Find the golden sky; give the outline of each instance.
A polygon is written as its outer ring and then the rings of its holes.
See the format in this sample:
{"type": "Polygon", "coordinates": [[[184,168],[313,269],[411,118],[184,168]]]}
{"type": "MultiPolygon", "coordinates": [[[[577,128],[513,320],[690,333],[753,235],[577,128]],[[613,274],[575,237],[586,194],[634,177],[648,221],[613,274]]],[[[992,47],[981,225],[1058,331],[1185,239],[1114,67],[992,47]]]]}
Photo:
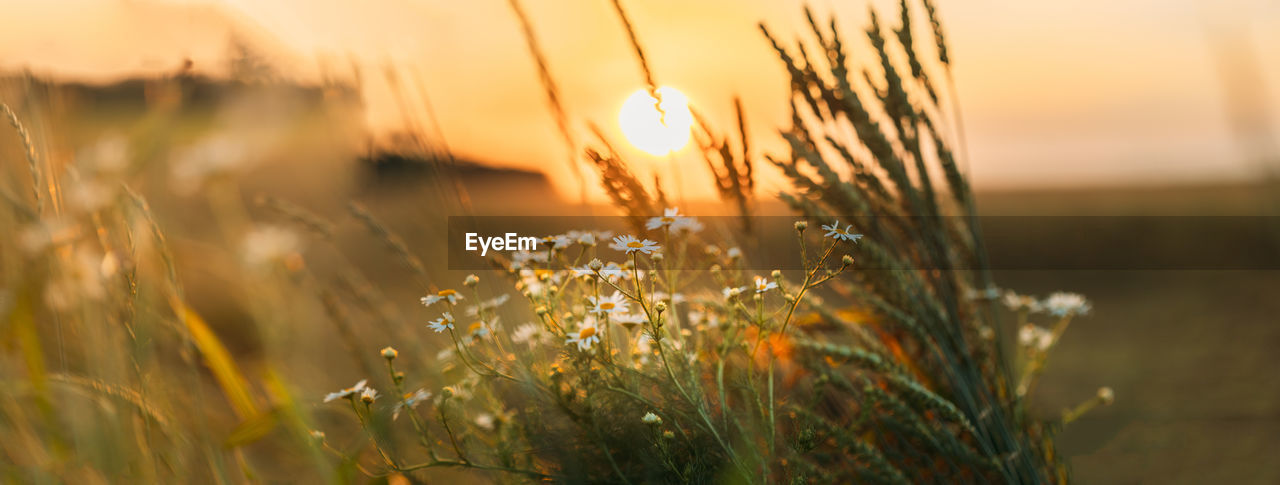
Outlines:
{"type": "MultiPolygon", "coordinates": [[[[943,1],[938,2],[949,34],[977,185],[988,186],[1139,183],[1250,178],[1258,170],[1231,130],[1220,60],[1239,56],[1259,63],[1268,99],[1249,92],[1241,106],[1249,113],[1280,113],[1280,3],[1262,0],[1080,0],[1069,2],[1010,0],[943,1]]],[[[425,121],[421,92],[431,99],[445,140],[458,154],[506,165],[544,169],[563,187],[573,184],[565,167],[566,149],[556,130],[517,22],[505,0],[275,0],[53,0],[38,2],[1,0],[0,69],[29,68],[38,73],[89,79],[172,71],[184,57],[194,59],[198,70],[217,71],[231,32],[251,40],[295,77],[312,80],[323,74],[349,77],[354,65],[361,69],[369,126],[376,131],[399,128],[406,111],[386,87],[387,68],[406,84],[408,115],[425,121]]],[[[680,89],[719,126],[731,127],[732,95],[742,96],[755,140],[770,140],[787,119],[784,70],[754,25],[762,19],[785,39],[804,26],[800,2],[755,0],[633,0],[625,1],[659,83],[680,89]]],[[[626,145],[618,128],[617,111],[643,79],[608,0],[524,0],[580,139],[587,121],[596,122],[619,146],[626,145]]],[[[854,1],[810,1],[817,13],[837,12],[848,38],[855,38],[866,19],[865,3],[854,1]]],[[[697,188],[702,161],[687,149],[676,154],[678,164],[697,164],[686,183],[697,188]]],[[[641,166],[667,167],[667,162],[628,148],[625,156],[641,166]]],[[[876,2],[884,12],[892,12],[894,2],[876,2]]]]}

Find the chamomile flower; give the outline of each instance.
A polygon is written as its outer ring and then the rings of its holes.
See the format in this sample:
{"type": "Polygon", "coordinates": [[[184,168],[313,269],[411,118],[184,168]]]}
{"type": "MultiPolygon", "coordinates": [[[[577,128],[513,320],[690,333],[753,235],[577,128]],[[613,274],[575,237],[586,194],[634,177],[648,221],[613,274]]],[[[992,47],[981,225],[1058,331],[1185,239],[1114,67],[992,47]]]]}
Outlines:
{"type": "Polygon", "coordinates": [[[475,306],[467,308],[466,313],[469,316],[477,316],[480,311],[487,311],[498,307],[506,303],[510,299],[510,295],[506,294],[503,294],[484,301],[475,306]]]}
{"type": "Polygon", "coordinates": [[[584,320],[578,333],[573,337],[566,339],[566,344],[573,344],[577,346],[580,351],[590,351],[593,345],[600,342],[601,338],[602,330],[595,325],[594,320],[584,320]]]}
{"type": "Polygon", "coordinates": [[[642,423],[653,425],[660,425],[663,421],[661,417],[651,412],[647,412],[641,419],[642,423]]]}
{"type": "Polygon", "coordinates": [[[1053,343],[1053,335],[1050,331],[1028,323],[1019,329],[1018,340],[1021,345],[1043,351],[1048,349],[1053,343]]]}
{"type": "Polygon", "coordinates": [[[532,323],[526,323],[517,327],[511,334],[512,341],[518,343],[532,343],[536,341],[535,339],[540,335],[541,329],[539,325],[532,323]]]}
{"type": "Polygon", "coordinates": [[[477,321],[471,324],[468,329],[468,335],[469,339],[481,339],[491,334],[489,327],[482,322],[477,321]]]}
{"type": "Polygon", "coordinates": [[[729,299],[739,296],[741,293],[747,289],[747,287],[727,287],[722,290],[722,294],[724,298],[729,299]]]}
{"type": "Polygon", "coordinates": [[[1002,300],[1003,304],[1012,311],[1026,311],[1034,313],[1041,311],[1043,308],[1040,302],[1030,296],[1020,295],[1010,290],[1004,293],[1002,300]]]}
{"type": "Polygon", "coordinates": [[[663,216],[659,217],[653,217],[649,219],[646,225],[647,229],[652,230],[664,227],[670,228],[679,222],[687,218],[680,215],[677,208],[669,208],[664,210],[663,216]]]}
{"type": "Polygon", "coordinates": [[[397,419],[401,412],[406,409],[412,410],[418,405],[430,398],[432,394],[424,389],[418,389],[417,391],[403,395],[402,400],[393,407],[393,420],[397,419]]]}
{"type": "Polygon", "coordinates": [[[591,311],[595,313],[605,313],[609,314],[618,313],[627,313],[628,309],[625,304],[625,297],[616,291],[608,297],[587,297],[593,305],[591,311]]]}
{"type": "Polygon", "coordinates": [[[690,234],[702,231],[706,227],[694,217],[685,217],[678,220],[671,226],[672,231],[678,233],[686,233],[690,234]]]}
{"type": "Polygon", "coordinates": [[[543,242],[548,245],[553,249],[559,250],[570,246],[573,242],[569,236],[561,234],[563,235],[554,235],[543,238],[543,242]]]}
{"type": "Polygon", "coordinates": [[[453,305],[463,298],[456,290],[450,289],[439,290],[435,295],[428,295],[419,299],[424,306],[429,306],[441,301],[448,301],[449,305],[453,305]]]}
{"type": "Polygon", "coordinates": [[[613,238],[613,243],[609,246],[616,250],[623,251],[630,253],[637,251],[641,252],[645,254],[650,254],[660,249],[660,245],[653,241],[647,239],[639,240],[633,236],[629,235],[624,235],[613,238]]]}
{"type": "Polygon", "coordinates": [[[454,318],[450,312],[444,312],[441,317],[428,323],[428,327],[438,333],[442,332],[447,329],[451,330],[454,329],[454,318]]]}
{"type": "Polygon", "coordinates": [[[1090,311],[1091,306],[1084,296],[1076,293],[1057,292],[1050,295],[1040,304],[1050,315],[1061,317],[1086,314],[1090,311]]]}
{"type": "Polygon", "coordinates": [[[362,393],[366,388],[367,380],[361,380],[353,386],[339,391],[327,394],[323,401],[326,403],[339,399],[346,398],[352,398],[357,395],[362,393]]]}
{"type": "Polygon", "coordinates": [[[756,293],[764,293],[772,289],[778,288],[777,283],[760,276],[756,276],[754,280],[755,281],[754,285],[756,293]]]}
{"type": "Polygon", "coordinates": [[[853,228],[851,224],[847,227],[841,230],[839,220],[829,225],[823,225],[822,229],[829,231],[823,236],[839,240],[856,242],[864,236],[861,234],[853,233],[853,228]]]}
{"type": "Polygon", "coordinates": [[[616,315],[611,317],[613,321],[622,325],[625,327],[630,328],[647,322],[647,317],[642,313],[630,313],[626,314],[616,315]]]}
{"type": "Polygon", "coordinates": [[[360,397],[361,401],[367,404],[373,403],[378,397],[378,393],[375,389],[366,387],[360,391],[360,397]]]}

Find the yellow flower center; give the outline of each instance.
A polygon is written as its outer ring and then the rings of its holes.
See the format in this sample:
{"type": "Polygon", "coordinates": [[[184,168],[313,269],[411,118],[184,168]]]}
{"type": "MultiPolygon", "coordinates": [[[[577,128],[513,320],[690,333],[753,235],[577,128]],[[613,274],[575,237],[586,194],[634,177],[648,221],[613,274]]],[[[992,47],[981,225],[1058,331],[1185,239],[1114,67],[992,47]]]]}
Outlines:
{"type": "Polygon", "coordinates": [[[615,308],[616,304],[612,302],[604,302],[599,304],[599,308],[603,310],[610,310],[614,308],[615,308]]]}
{"type": "Polygon", "coordinates": [[[596,334],[596,329],[593,327],[586,327],[580,331],[578,338],[584,340],[593,336],[596,334]]]}
{"type": "Polygon", "coordinates": [[[672,223],[674,222],[674,218],[672,217],[662,217],[661,220],[662,222],[667,223],[672,223]]]}
{"type": "Polygon", "coordinates": [[[645,247],[643,243],[639,241],[632,241],[627,243],[627,247],[632,248],[640,248],[645,247]]]}
{"type": "Polygon", "coordinates": [[[480,322],[476,322],[469,326],[469,331],[473,333],[477,332],[483,328],[483,324],[480,322]]]}
{"type": "Polygon", "coordinates": [[[457,294],[458,293],[454,290],[450,289],[446,289],[438,292],[437,295],[443,297],[447,297],[452,296],[457,294]]]}

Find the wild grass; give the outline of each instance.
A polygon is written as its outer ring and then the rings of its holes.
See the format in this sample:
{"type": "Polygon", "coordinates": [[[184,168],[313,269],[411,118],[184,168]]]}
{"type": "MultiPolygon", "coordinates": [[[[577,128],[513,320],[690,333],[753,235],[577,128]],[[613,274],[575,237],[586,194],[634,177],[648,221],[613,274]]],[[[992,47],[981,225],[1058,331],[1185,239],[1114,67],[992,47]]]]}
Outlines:
{"type": "MultiPolygon", "coordinates": [[[[1114,396],[1106,389],[1057,418],[1032,415],[1027,402],[1053,347],[1074,318],[1090,310],[1084,298],[1066,293],[1039,299],[999,290],[989,274],[968,180],[958,164],[961,137],[945,37],[931,1],[921,13],[904,1],[890,31],[873,12],[864,34],[875,58],[857,64],[835,19],[823,23],[806,10],[811,32],[790,45],[760,25],[791,78],[792,125],[780,132],[790,151],[765,157],[794,187],[777,195],[795,209],[798,271],[761,270],[750,263],[759,155],[752,153],[741,102],[735,100],[737,142],[698,116],[696,139],[722,198],[739,216],[736,231],[705,231],[701,221],[670,207],[660,181],[642,181],[596,129],[596,146],[582,149],[630,232],[616,235],[591,227],[545,237],[541,250],[497,256],[494,271],[455,279],[434,270],[370,208],[351,202],[347,216],[331,221],[281,198],[260,196],[250,205],[233,178],[212,172],[199,181],[220,246],[204,253],[218,268],[226,305],[200,305],[165,227],[122,159],[132,154],[112,145],[65,164],[42,163],[19,111],[2,107],[25,151],[27,177],[6,177],[0,221],[0,335],[0,475],[10,482],[203,482],[433,480],[551,481],[575,483],[1032,483],[1068,481],[1069,474],[1052,441],[1059,427],[1114,396]],[[342,252],[338,235],[345,227],[363,230],[407,277],[425,308],[408,315],[392,302],[401,292],[379,290],[384,280],[342,252]],[[231,312],[238,327],[216,327],[209,312],[231,312]],[[927,31],[912,23],[921,14],[929,18],[927,31]],[[935,42],[918,43],[921,29],[935,42]]],[[[528,18],[513,1],[561,132],[571,149],[578,149],[528,18]]],[[[613,1],[652,91],[658,86],[620,1],[613,1]]]]}

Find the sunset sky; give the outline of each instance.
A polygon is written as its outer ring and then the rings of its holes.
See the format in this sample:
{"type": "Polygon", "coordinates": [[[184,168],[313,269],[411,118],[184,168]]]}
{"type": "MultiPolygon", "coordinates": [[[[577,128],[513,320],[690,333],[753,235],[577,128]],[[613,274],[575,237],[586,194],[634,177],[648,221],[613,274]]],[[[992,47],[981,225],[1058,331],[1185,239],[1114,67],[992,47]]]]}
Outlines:
{"type": "MultiPolygon", "coordinates": [[[[977,185],[989,187],[1180,182],[1249,178],[1257,174],[1257,147],[1243,148],[1231,125],[1222,65],[1258,64],[1262,77],[1244,92],[1237,114],[1251,120],[1280,110],[1280,3],[1260,0],[1082,0],[1068,3],[998,0],[943,2],[938,3],[949,35],[977,185]]],[[[407,88],[409,115],[426,123],[421,93],[429,97],[449,146],[462,155],[502,165],[546,169],[562,188],[573,181],[566,174],[566,147],[557,132],[518,24],[505,0],[217,1],[55,0],[44,2],[0,1],[0,70],[28,68],[39,74],[101,81],[120,76],[172,72],[184,58],[194,59],[197,70],[217,74],[227,50],[229,32],[248,39],[298,80],[313,81],[324,75],[349,76],[355,66],[361,69],[369,126],[379,132],[400,128],[406,112],[388,91],[384,73],[390,68],[407,88]]],[[[731,127],[732,95],[742,96],[758,147],[777,150],[775,131],[787,121],[784,71],[755,26],[761,19],[785,39],[804,26],[800,2],[755,0],[633,0],[626,3],[659,83],[677,88],[721,127],[731,127]]],[[[616,114],[627,96],[643,85],[639,69],[608,0],[524,0],[581,141],[588,120],[601,125],[617,145],[624,145],[616,114]]],[[[862,54],[868,53],[858,32],[867,18],[863,1],[810,1],[820,16],[834,11],[862,54]]],[[[665,166],[668,162],[629,148],[626,154],[633,163],[665,166]]],[[[676,154],[677,163],[702,164],[688,148],[676,154]]],[[[875,2],[885,12],[894,12],[896,3],[875,2]]]]}

